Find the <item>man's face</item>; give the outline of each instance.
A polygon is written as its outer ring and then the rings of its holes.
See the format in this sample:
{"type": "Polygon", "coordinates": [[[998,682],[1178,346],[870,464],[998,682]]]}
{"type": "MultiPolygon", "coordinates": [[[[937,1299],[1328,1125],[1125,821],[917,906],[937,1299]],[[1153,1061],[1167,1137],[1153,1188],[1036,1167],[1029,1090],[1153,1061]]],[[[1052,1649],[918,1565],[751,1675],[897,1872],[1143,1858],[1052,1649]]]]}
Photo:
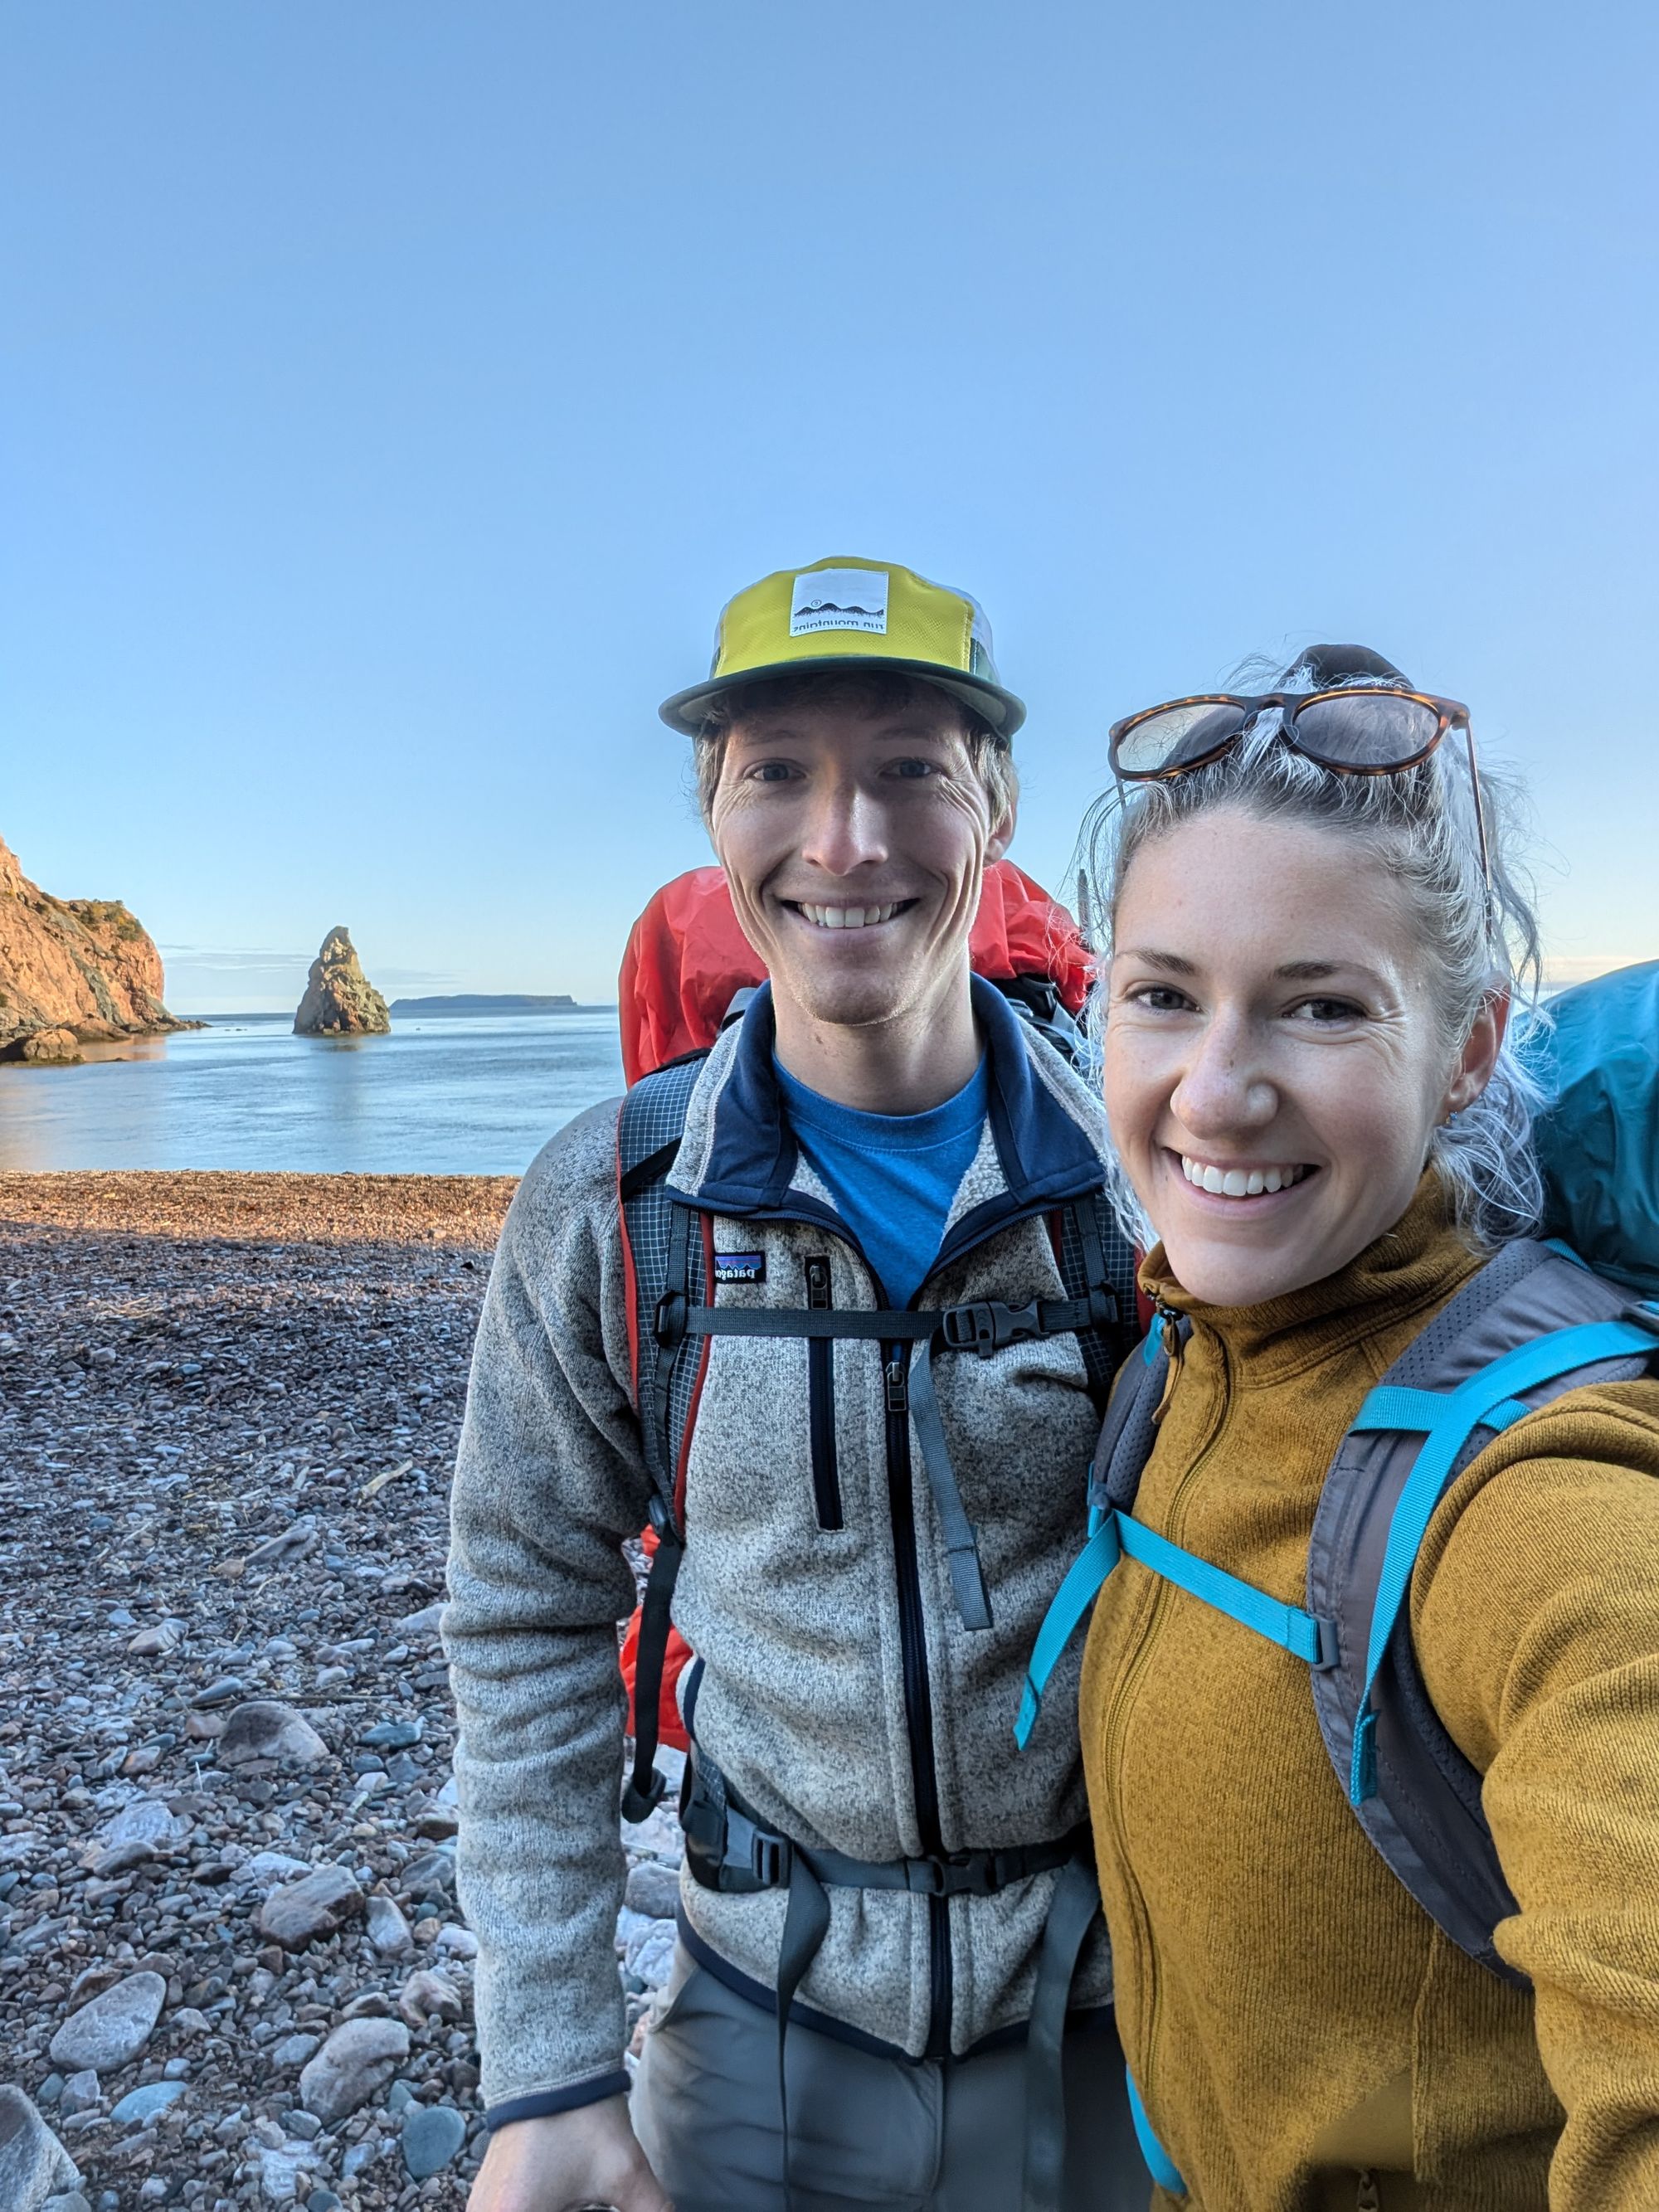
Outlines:
{"type": "Polygon", "coordinates": [[[710,829],[743,931],[771,975],[775,994],[817,1024],[854,1029],[884,1024],[926,1006],[962,975],[987,863],[1000,858],[1012,833],[1012,817],[994,823],[988,793],[969,756],[960,710],[946,695],[920,690],[913,702],[871,714],[830,703],[755,712],[730,728],[710,812],[710,829]]]}

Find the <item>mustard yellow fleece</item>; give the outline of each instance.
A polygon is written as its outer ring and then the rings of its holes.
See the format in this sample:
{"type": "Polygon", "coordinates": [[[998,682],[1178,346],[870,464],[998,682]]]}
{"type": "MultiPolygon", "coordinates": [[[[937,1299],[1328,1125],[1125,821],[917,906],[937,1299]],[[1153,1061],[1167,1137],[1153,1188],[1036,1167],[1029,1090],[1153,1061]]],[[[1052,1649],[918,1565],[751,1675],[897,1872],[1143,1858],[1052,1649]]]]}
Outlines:
{"type": "MultiPolygon", "coordinates": [[[[1528,1991],[1498,1981],[1443,1937],[1369,1845],[1323,1749],[1302,1662],[1125,1559],[1097,1601],[1082,1674],[1082,1737],[1125,2051],[1155,2129],[1187,2182],[1192,2212],[1659,2212],[1659,1382],[1582,1389],[1510,1428],[1461,1477],[1433,1520],[1412,1589],[1412,1626],[1425,1683],[1452,1737],[1485,1777],[1485,1807],[1519,1911],[1498,1930],[1500,1954],[1531,1979],[1528,1991]]],[[[1349,1267],[1323,1283],[1250,1309],[1206,1309],[1182,1293],[1152,1254],[1146,1287],[1194,1323],[1135,1511],[1152,1528],[1287,1601],[1302,1603],[1311,1522],[1327,1465],[1365,1392],[1478,1264],[1449,1224],[1437,1184],[1427,1177],[1405,1218],[1349,1267]]]]}

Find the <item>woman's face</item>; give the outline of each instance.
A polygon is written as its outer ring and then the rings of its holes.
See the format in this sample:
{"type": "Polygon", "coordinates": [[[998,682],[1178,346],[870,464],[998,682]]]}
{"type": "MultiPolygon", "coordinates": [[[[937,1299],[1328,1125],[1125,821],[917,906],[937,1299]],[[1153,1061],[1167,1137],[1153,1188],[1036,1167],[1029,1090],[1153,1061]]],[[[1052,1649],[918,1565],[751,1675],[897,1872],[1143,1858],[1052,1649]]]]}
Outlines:
{"type": "Polygon", "coordinates": [[[1130,863],[1115,917],[1105,1046],[1105,1097],[1115,1142],[1136,1193],[1162,1239],[1171,1271],[1185,1290],[1208,1304],[1249,1305],[1318,1280],[1342,1267],[1402,1215],[1419,1182],[1433,1128],[1484,1089],[1501,1038],[1502,1009],[1484,1007],[1462,1053],[1450,1053],[1436,1029],[1425,965],[1403,900],[1389,874],[1353,840],[1313,825],[1261,820],[1221,807],[1145,844],[1130,863]]]}

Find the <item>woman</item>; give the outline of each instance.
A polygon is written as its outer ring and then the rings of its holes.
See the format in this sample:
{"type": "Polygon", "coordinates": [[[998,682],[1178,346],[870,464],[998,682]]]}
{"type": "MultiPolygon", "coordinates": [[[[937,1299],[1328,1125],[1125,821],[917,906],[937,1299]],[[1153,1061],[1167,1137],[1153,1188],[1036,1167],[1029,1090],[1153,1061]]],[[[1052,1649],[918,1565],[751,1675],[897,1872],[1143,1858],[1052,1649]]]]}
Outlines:
{"type": "MultiPolygon", "coordinates": [[[[1279,1616],[1307,1621],[1309,1544],[1331,1459],[1383,1373],[1499,1246],[1532,1229],[1538,1186],[1527,1142],[1528,1088],[1505,1029],[1538,939],[1506,860],[1504,815],[1475,764],[1463,709],[1418,694],[1374,654],[1318,647],[1264,702],[1177,702],[1114,730],[1119,791],[1097,835],[1097,907],[1109,930],[1103,1079],[1127,1222],[1150,1251],[1143,1276],[1170,1360],[1126,1533],[1155,1564],[1126,1554],[1100,1590],[1083,1666],[1082,1735],[1125,2051],[1168,2204],[1183,2190],[1194,2212],[1648,2212],[1659,2204],[1659,1384],[1646,1378],[1580,1385],[1485,1442],[1434,1510],[1401,1606],[1416,1668],[1438,1724],[1472,1769],[1514,1911],[1499,1918],[1487,1965],[1458,1947],[1404,1886],[1355,1814],[1370,1783],[1344,1788],[1310,1693],[1328,1622],[1298,1657],[1189,1588],[1156,1537],[1270,1596],[1279,1616]]],[[[1601,1373],[1645,1376],[1639,1358],[1601,1373]]]]}

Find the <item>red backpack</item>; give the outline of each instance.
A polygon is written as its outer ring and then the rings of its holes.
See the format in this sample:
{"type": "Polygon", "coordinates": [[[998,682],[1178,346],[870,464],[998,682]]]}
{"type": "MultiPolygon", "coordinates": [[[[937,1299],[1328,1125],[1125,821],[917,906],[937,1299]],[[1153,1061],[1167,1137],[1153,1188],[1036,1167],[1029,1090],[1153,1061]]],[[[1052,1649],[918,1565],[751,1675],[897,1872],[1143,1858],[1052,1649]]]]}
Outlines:
{"type": "MultiPolygon", "coordinates": [[[[728,1021],[738,1018],[766,971],[738,927],[724,872],[707,866],[677,878],[655,894],[630,933],[619,976],[619,1016],[624,1073],[629,1087],[672,1063],[708,1052],[728,1021]]],[[[980,907],[969,944],[975,972],[999,986],[1034,1025],[1074,1060],[1083,1049],[1079,1024],[1094,974],[1093,960],[1072,916],[1014,865],[1004,860],[987,868],[980,907]]],[[[656,1736],[682,1752],[689,1747],[678,1704],[677,1683],[693,1654],[672,1626],[661,1665],[656,1736]]],[[[637,1607],[626,1632],[620,1660],[629,1701],[628,1732],[637,1736],[634,1708],[643,1612],[637,1607]]],[[[641,1404],[638,1343],[632,1341],[634,1404],[641,1404]]],[[[642,1539],[648,1559],[656,1556],[657,1531],[648,1528],[642,1539]]]]}

